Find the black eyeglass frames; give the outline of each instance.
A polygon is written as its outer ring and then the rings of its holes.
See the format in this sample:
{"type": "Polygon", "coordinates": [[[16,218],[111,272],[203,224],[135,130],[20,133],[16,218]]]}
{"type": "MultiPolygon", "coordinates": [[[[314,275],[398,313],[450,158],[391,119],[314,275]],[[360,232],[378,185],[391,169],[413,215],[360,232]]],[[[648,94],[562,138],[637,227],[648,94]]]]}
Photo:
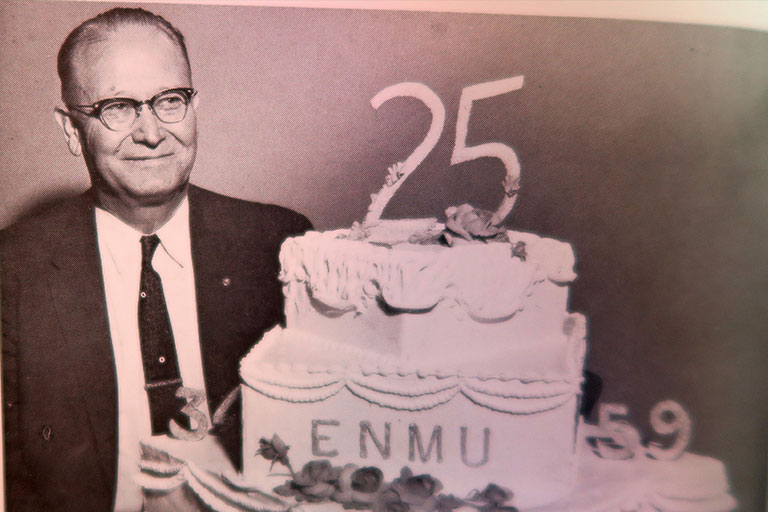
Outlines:
{"type": "Polygon", "coordinates": [[[171,124],[180,122],[185,118],[190,102],[197,92],[191,88],[176,88],[162,91],[148,100],[141,101],[131,98],[124,98],[120,97],[104,99],[90,105],[78,105],[68,106],[71,110],[75,110],[91,117],[98,118],[109,130],[120,131],[129,129],[140,115],[142,105],[147,104],[152,113],[162,122],[171,124]]]}

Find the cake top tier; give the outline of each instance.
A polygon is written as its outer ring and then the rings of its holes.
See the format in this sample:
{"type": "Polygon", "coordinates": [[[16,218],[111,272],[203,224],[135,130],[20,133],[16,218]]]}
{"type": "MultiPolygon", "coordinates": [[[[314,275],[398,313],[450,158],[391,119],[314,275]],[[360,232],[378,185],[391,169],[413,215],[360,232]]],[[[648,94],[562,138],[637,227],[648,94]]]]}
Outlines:
{"type": "Polygon", "coordinates": [[[435,243],[412,243],[414,238],[424,241],[443,232],[444,226],[430,219],[423,220],[383,221],[361,241],[355,230],[339,230],[324,232],[313,232],[284,241],[280,255],[282,269],[280,278],[286,283],[297,282],[305,284],[315,306],[323,307],[329,314],[362,313],[375,304],[395,312],[425,312],[442,300],[455,301],[475,320],[486,321],[503,320],[520,310],[536,284],[547,280],[558,285],[566,285],[575,279],[573,251],[567,243],[523,232],[505,231],[495,241],[467,241],[457,238],[451,248],[435,243]]]}

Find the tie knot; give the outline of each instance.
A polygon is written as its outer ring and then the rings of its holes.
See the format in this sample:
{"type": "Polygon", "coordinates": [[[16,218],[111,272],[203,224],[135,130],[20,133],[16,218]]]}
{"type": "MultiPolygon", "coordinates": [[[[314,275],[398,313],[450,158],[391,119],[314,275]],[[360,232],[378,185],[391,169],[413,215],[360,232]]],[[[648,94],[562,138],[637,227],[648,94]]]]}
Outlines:
{"type": "Polygon", "coordinates": [[[146,265],[151,264],[152,258],[155,251],[160,241],[159,237],[155,234],[149,235],[142,236],[140,240],[142,251],[142,265],[146,265]]]}

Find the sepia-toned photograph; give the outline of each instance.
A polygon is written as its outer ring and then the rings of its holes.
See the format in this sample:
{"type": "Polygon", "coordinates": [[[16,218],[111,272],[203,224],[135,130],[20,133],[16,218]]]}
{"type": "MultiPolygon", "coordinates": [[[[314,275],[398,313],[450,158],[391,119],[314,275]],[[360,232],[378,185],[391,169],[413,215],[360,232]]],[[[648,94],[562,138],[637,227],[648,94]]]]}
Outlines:
{"type": "Polygon", "coordinates": [[[4,500],[6,511],[423,512],[760,512],[768,501],[768,30],[678,22],[494,13],[284,6],[15,1],[0,3],[0,291],[4,500]]]}

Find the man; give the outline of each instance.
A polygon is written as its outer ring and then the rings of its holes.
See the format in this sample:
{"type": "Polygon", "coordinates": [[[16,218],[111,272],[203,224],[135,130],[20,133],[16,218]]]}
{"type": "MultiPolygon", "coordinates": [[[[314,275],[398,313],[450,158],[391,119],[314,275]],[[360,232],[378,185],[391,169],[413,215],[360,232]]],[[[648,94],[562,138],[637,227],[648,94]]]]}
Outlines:
{"type": "Polygon", "coordinates": [[[164,19],[141,9],[113,9],[81,24],[68,37],[60,49],[58,65],[64,106],[54,113],[71,153],[84,158],[93,187],[82,196],[61,202],[36,217],[18,223],[0,233],[2,299],[3,399],[6,437],[6,493],[8,510],[141,510],[143,497],[135,478],[140,458],[139,443],[158,435],[197,439],[209,433],[216,436],[237,465],[240,459],[239,402],[232,402],[238,383],[238,361],[268,328],[281,321],[283,306],[277,255],[283,239],[311,228],[305,217],[285,209],[227,198],[188,184],[197,148],[196,110],[200,98],[194,89],[183,36],[164,19]]]}

